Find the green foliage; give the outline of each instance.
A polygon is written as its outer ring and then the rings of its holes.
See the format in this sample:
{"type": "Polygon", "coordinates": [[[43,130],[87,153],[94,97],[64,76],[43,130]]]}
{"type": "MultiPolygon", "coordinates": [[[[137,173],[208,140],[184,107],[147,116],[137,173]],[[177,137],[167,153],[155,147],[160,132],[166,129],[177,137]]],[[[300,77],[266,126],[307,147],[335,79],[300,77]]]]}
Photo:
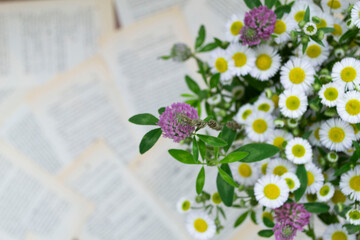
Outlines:
{"type": "Polygon", "coordinates": [[[276,8],[275,13],[277,15],[277,19],[281,19],[285,13],[290,13],[291,10],[291,6],[287,5],[282,5],[284,6],[280,6],[276,8]]]}
{"type": "Polygon", "coordinates": [[[245,212],[238,217],[234,224],[234,228],[238,227],[239,226],[245,221],[247,216],[248,216],[249,211],[247,211],[245,212]]]}
{"type": "Polygon", "coordinates": [[[244,0],[245,4],[247,5],[249,9],[252,9],[258,7],[262,5],[260,0],[244,0]]]}
{"type": "Polygon", "coordinates": [[[197,134],[197,135],[199,138],[200,139],[204,142],[212,146],[219,147],[223,147],[227,146],[227,142],[224,140],[220,138],[215,137],[206,135],[197,134]]]}
{"type": "Polygon", "coordinates": [[[274,6],[275,6],[277,0],[265,0],[265,5],[270,9],[274,6]]]}
{"type": "Polygon", "coordinates": [[[325,213],[318,214],[318,218],[324,223],[327,225],[333,224],[335,223],[339,223],[339,221],[336,215],[337,214],[331,214],[327,212],[325,213]]]}
{"type": "Polygon", "coordinates": [[[198,84],[190,77],[187,75],[186,74],[185,79],[186,83],[189,89],[196,94],[199,94],[200,90],[200,88],[198,84]]]}
{"type": "Polygon", "coordinates": [[[218,166],[218,170],[220,175],[226,182],[232,186],[237,188],[238,187],[240,186],[233,180],[231,173],[230,174],[225,171],[219,167],[218,166]]]}
{"type": "Polygon", "coordinates": [[[275,226],[274,222],[269,219],[270,218],[264,217],[263,220],[265,226],[271,228],[273,228],[275,226]]]}
{"type": "Polygon", "coordinates": [[[206,151],[206,146],[204,142],[200,139],[198,142],[199,151],[201,156],[204,161],[205,161],[206,151]]]}
{"type": "Polygon", "coordinates": [[[304,194],[306,190],[307,186],[307,181],[308,181],[307,177],[307,173],[304,165],[302,164],[297,167],[296,174],[299,179],[300,183],[300,188],[298,189],[294,192],[295,200],[298,202],[304,194]]]}
{"type": "Polygon", "coordinates": [[[144,114],[138,114],[131,117],[128,121],[134,124],[141,125],[157,125],[159,119],[152,115],[153,114],[146,113],[142,113],[144,114]]]}
{"type": "Polygon", "coordinates": [[[360,232],[360,225],[346,224],[342,225],[346,228],[349,234],[356,234],[360,232]]]}
{"type": "Polygon", "coordinates": [[[154,129],[145,134],[140,143],[139,147],[139,151],[142,155],[143,154],[152,148],[160,137],[162,133],[161,128],[158,128],[154,129]]]}
{"type": "Polygon", "coordinates": [[[304,21],[309,22],[310,20],[310,9],[308,5],[305,11],[304,20],[304,21]]]}
{"type": "Polygon", "coordinates": [[[198,144],[195,137],[193,139],[193,145],[192,149],[194,160],[197,162],[199,158],[199,149],[198,144]]]}
{"type": "Polygon", "coordinates": [[[306,203],[304,204],[304,208],[308,211],[312,213],[325,213],[329,211],[330,210],[330,206],[324,203],[318,202],[314,202],[310,203],[306,203]]]}
{"type": "Polygon", "coordinates": [[[205,26],[203,25],[201,25],[198,31],[198,35],[195,42],[195,49],[197,49],[201,47],[204,42],[206,37],[206,33],[205,26]]]}
{"type": "Polygon", "coordinates": [[[202,47],[198,50],[199,54],[201,52],[206,52],[211,51],[218,47],[218,44],[214,42],[210,43],[209,43],[202,47]]]}
{"type": "Polygon", "coordinates": [[[169,152],[169,154],[174,158],[180,162],[186,164],[200,164],[200,162],[196,161],[192,155],[192,154],[187,151],[179,149],[171,149],[167,151],[169,152]]]}
{"type": "MultiPolygon", "coordinates": [[[[220,196],[225,206],[231,207],[233,203],[234,195],[234,186],[231,185],[223,179],[223,177],[218,173],[216,181],[217,189],[220,196]]],[[[231,173],[231,171],[228,165],[227,164],[223,164],[220,168],[230,176],[232,176],[231,173]]]]}
{"type": "Polygon", "coordinates": [[[280,149],[273,145],[262,143],[252,143],[242,146],[234,151],[235,152],[247,152],[250,154],[249,155],[241,160],[241,162],[245,162],[248,163],[260,161],[265,159],[271,157],[280,151],[280,149]]]}
{"type": "Polygon", "coordinates": [[[205,183],[205,171],[204,167],[202,167],[198,174],[196,181],[196,190],[197,194],[201,194],[202,191],[205,183]]]}
{"type": "Polygon", "coordinates": [[[241,160],[246,157],[249,153],[247,152],[234,152],[229,154],[220,161],[219,160],[219,164],[230,163],[236,162],[241,160]]]}
{"type": "Polygon", "coordinates": [[[258,232],[258,235],[262,237],[269,238],[273,236],[274,232],[271,230],[262,230],[258,232]]]}
{"type": "Polygon", "coordinates": [[[220,137],[227,142],[227,146],[224,147],[224,151],[227,152],[232,144],[236,137],[237,133],[235,130],[231,129],[226,126],[225,125],[222,131],[220,137]]]}
{"type": "Polygon", "coordinates": [[[219,84],[220,78],[220,73],[217,73],[213,75],[210,79],[210,88],[214,88],[219,84]]]}

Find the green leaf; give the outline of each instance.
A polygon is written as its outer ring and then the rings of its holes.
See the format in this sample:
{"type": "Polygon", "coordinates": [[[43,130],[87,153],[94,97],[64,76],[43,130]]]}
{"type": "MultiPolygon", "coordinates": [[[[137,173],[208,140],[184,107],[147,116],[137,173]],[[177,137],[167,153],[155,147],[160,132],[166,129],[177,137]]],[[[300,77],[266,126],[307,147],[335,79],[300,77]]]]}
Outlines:
{"type": "Polygon", "coordinates": [[[203,160],[205,161],[206,151],[206,147],[205,143],[201,140],[199,140],[198,143],[200,154],[203,160]]]}
{"type": "Polygon", "coordinates": [[[161,128],[156,128],[146,133],[142,139],[139,146],[139,150],[141,154],[143,154],[152,148],[160,137],[162,133],[161,128]]]}
{"type": "Polygon", "coordinates": [[[312,132],[313,131],[307,131],[309,132],[305,132],[302,136],[303,139],[308,139],[310,136],[312,132]]]}
{"type": "Polygon", "coordinates": [[[324,28],[319,28],[318,31],[320,30],[324,32],[325,33],[330,33],[335,31],[335,28],[327,27],[322,27],[324,28]]]}
{"type": "Polygon", "coordinates": [[[222,208],[218,206],[217,207],[218,211],[220,212],[224,219],[226,219],[226,215],[222,208]]]}
{"type": "Polygon", "coordinates": [[[153,114],[146,113],[142,113],[144,114],[139,114],[135,115],[130,118],[129,117],[129,122],[139,125],[157,125],[159,119],[152,115],[153,114]]]}
{"type": "Polygon", "coordinates": [[[328,213],[324,213],[318,214],[318,218],[324,223],[327,225],[333,224],[335,223],[339,223],[339,221],[336,214],[331,214],[327,212],[328,213]]]}
{"type": "Polygon", "coordinates": [[[198,195],[201,194],[202,191],[205,183],[205,171],[204,167],[202,167],[198,174],[196,181],[196,191],[198,195]]]}
{"type": "Polygon", "coordinates": [[[197,49],[204,43],[206,35],[206,31],[204,25],[201,25],[199,29],[197,38],[196,39],[195,45],[195,49],[197,49]]]}
{"type": "Polygon", "coordinates": [[[248,75],[243,76],[246,82],[253,87],[259,91],[263,91],[266,88],[271,86],[268,81],[260,81],[252,77],[248,74],[248,75]]]}
{"type": "Polygon", "coordinates": [[[217,73],[213,75],[210,79],[210,88],[213,88],[217,86],[219,82],[220,78],[220,73],[217,73]]]}
{"type": "MultiPolygon", "coordinates": [[[[233,202],[234,196],[234,187],[225,181],[220,175],[220,173],[218,173],[216,181],[217,187],[218,192],[225,206],[231,207],[233,202]]],[[[229,164],[223,164],[221,167],[221,169],[227,173],[229,175],[231,175],[231,171],[228,165],[229,164]]]]}
{"type": "Polygon", "coordinates": [[[240,186],[233,180],[232,176],[227,173],[219,167],[218,166],[218,170],[220,175],[226,182],[232,186],[237,188],[238,187],[240,186]]]}
{"type": "Polygon", "coordinates": [[[196,94],[198,94],[200,92],[200,88],[198,84],[190,77],[187,75],[186,74],[185,79],[186,83],[189,89],[196,94]]]}
{"type": "Polygon", "coordinates": [[[360,232],[360,225],[346,224],[342,225],[346,228],[349,234],[355,234],[359,232],[360,232]]]}
{"type": "Polygon", "coordinates": [[[250,153],[247,152],[234,152],[227,155],[227,156],[220,161],[218,162],[221,164],[227,163],[231,163],[239,161],[244,158],[250,153]]]}
{"type": "Polygon", "coordinates": [[[264,217],[263,220],[265,226],[271,228],[273,228],[275,226],[274,222],[269,219],[270,218],[264,217]]]}
{"type": "Polygon", "coordinates": [[[307,172],[305,168],[304,164],[302,164],[297,167],[296,174],[299,179],[300,183],[300,188],[298,189],[294,192],[295,198],[296,201],[298,202],[301,198],[305,192],[307,187],[307,172]]]}
{"type": "Polygon", "coordinates": [[[160,116],[163,112],[164,112],[166,108],[164,107],[162,107],[158,109],[158,112],[160,116]]]}
{"type": "Polygon", "coordinates": [[[195,137],[193,139],[193,144],[192,148],[194,160],[197,162],[199,157],[199,149],[198,144],[195,137]]]}
{"type": "Polygon", "coordinates": [[[308,42],[304,43],[302,45],[302,51],[304,55],[308,46],[308,42]]]}
{"type": "Polygon", "coordinates": [[[270,9],[274,6],[277,0],[265,0],[265,5],[270,9]]]}
{"type": "Polygon", "coordinates": [[[349,162],[347,163],[346,163],[339,168],[335,170],[334,176],[339,176],[346,172],[348,172],[351,168],[351,163],[349,162]]]}
{"type": "Polygon", "coordinates": [[[340,37],[339,42],[342,43],[343,43],[349,40],[350,39],[351,39],[358,33],[358,29],[351,29],[347,31],[340,37]]]}
{"type": "Polygon", "coordinates": [[[258,7],[262,5],[260,1],[261,0],[244,0],[245,4],[247,5],[249,9],[254,9],[252,8],[258,7]]]}
{"type": "Polygon", "coordinates": [[[237,218],[237,219],[234,224],[234,228],[235,228],[241,225],[245,220],[249,212],[247,211],[245,212],[237,218]]]}
{"type": "Polygon", "coordinates": [[[309,22],[310,20],[310,11],[309,6],[307,6],[304,17],[304,21],[309,22]]]}
{"type": "Polygon", "coordinates": [[[227,142],[220,138],[215,137],[206,135],[197,134],[198,137],[203,141],[208,144],[212,146],[218,147],[222,147],[227,146],[227,142]]]}
{"type": "Polygon", "coordinates": [[[291,6],[287,5],[282,5],[284,6],[278,6],[280,7],[276,8],[275,13],[277,15],[277,19],[281,19],[285,13],[290,13],[291,9],[291,6]]]}
{"type": "Polygon", "coordinates": [[[199,162],[195,160],[191,154],[187,151],[179,149],[170,149],[168,151],[172,157],[179,161],[180,162],[186,164],[199,164],[199,162]]]}
{"type": "Polygon", "coordinates": [[[360,123],[357,123],[356,126],[359,131],[360,129],[360,123]]]}
{"type": "Polygon", "coordinates": [[[272,236],[273,236],[274,232],[271,230],[262,230],[258,232],[258,234],[259,236],[268,238],[272,236]]]}
{"type": "Polygon", "coordinates": [[[210,43],[209,43],[204,46],[197,51],[199,52],[207,52],[213,50],[218,47],[218,44],[214,42],[210,43]]]}
{"type": "Polygon", "coordinates": [[[221,133],[221,138],[225,140],[227,142],[227,146],[224,147],[225,154],[228,151],[236,137],[237,132],[235,130],[231,129],[226,126],[225,125],[221,133]]]}
{"type": "Polygon", "coordinates": [[[254,224],[257,224],[256,219],[256,215],[255,211],[251,210],[251,214],[250,217],[254,224]]]}
{"type": "Polygon", "coordinates": [[[171,56],[160,56],[159,58],[163,60],[166,60],[171,59],[171,56]]]}
{"type": "Polygon", "coordinates": [[[317,36],[311,36],[310,38],[318,44],[324,47],[325,47],[325,46],[321,40],[319,40],[317,36]]]}
{"type": "Polygon", "coordinates": [[[304,205],[304,207],[308,212],[315,213],[324,213],[329,211],[330,210],[330,206],[324,203],[318,202],[313,202],[309,203],[305,203],[304,205]]]}
{"type": "Polygon", "coordinates": [[[260,161],[265,159],[271,157],[280,151],[281,150],[277,147],[269,144],[261,143],[252,143],[242,146],[234,151],[235,152],[248,152],[249,154],[248,156],[241,160],[241,162],[245,162],[247,163],[260,161]]]}
{"type": "Polygon", "coordinates": [[[207,82],[204,66],[204,64],[201,60],[197,59],[196,60],[199,70],[199,74],[200,73],[203,79],[207,86],[208,83],[207,82]]]}

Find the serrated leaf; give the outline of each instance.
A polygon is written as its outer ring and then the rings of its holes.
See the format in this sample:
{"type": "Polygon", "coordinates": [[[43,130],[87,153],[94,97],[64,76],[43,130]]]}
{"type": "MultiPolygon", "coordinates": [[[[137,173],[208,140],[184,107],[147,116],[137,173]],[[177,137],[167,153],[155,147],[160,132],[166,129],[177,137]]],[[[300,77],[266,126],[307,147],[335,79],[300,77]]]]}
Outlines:
{"type": "Polygon", "coordinates": [[[301,198],[305,192],[307,187],[307,180],[308,182],[307,176],[307,172],[305,168],[304,164],[302,164],[297,167],[296,174],[299,179],[300,183],[300,188],[295,191],[294,193],[296,202],[298,202],[301,198]]]}
{"type": "Polygon", "coordinates": [[[208,144],[212,146],[219,147],[223,147],[227,146],[227,142],[224,140],[220,138],[215,137],[206,135],[197,134],[198,137],[203,141],[208,144]]]}
{"type": "Polygon", "coordinates": [[[308,212],[315,213],[324,213],[329,211],[330,210],[330,206],[324,203],[318,202],[313,202],[311,203],[304,203],[304,207],[308,212]]]}
{"type": "Polygon", "coordinates": [[[203,25],[201,25],[198,32],[198,35],[195,42],[195,49],[198,49],[203,44],[205,40],[206,34],[205,26],[203,25]]]}
{"type": "Polygon", "coordinates": [[[225,125],[221,133],[221,138],[225,140],[227,142],[227,146],[224,147],[225,154],[228,151],[236,137],[237,132],[235,130],[231,129],[226,126],[225,125]]]}
{"type": "Polygon", "coordinates": [[[244,158],[250,153],[247,152],[235,152],[231,153],[226,156],[220,161],[218,162],[221,164],[227,163],[231,163],[239,161],[244,158]]]}
{"type": "Polygon", "coordinates": [[[252,143],[242,146],[234,151],[235,152],[248,152],[249,154],[248,156],[241,160],[241,162],[245,162],[247,163],[260,161],[265,159],[271,157],[280,151],[280,149],[274,145],[262,143],[252,143]]]}
{"type": "MultiPolygon", "coordinates": [[[[219,193],[221,199],[225,206],[231,207],[233,202],[234,196],[234,187],[228,183],[221,177],[220,173],[218,173],[216,181],[218,193],[219,193]]],[[[231,176],[231,171],[228,165],[227,164],[223,164],[221,167],[221,169],[231,176]]]]}
{"type": "Polygon", "coordinates": [[[196,181],[196,191],[198,195],[201,194],[202,191],[205,183],[205,171],[204,167],[202,167],[198,174],[196,181]]]}
{"type": "Polygon", "coordinates": [[[169,152],[169,154],[174,158],[180,162],[186,164],[199,164],[199,162],[195,160],[191,153],[190,153],[187,151],[179,149],[171,149],[167,151],[169,152]]]}
{"type": "Polygon", "coordinates": [[[234,228],[235,228],[241,225],[245,220],[249,212],[247,211],[245,212],[237,218],[237,219],[234,224],[234,228]]]}
{"type": "Polygon", "coordinates": [[[200,88],[198,84],[190,77],[187,75],[186,74],[185,79],[186,83],[189,89],[196,94],[198,94],[200,92],[200,88]]]}
{"type": "Polygon", "coordinates": [[[146,113],[142,113],[144,114],[138,114],[131,117],[128,121],[134,124],[141,125],[157,125],[159,119],[152,115],[153,114],[146,113]]]}
{"type": "Polygon", "coordinates": [[[219,167],[218,166],[218,170],[220,175],[226,182],[232,186],[237,188],[238,187],[240,186],[233,180],[232,176],[227,173],[219,167]]]}
{"type": "Polygon", "coordinates": [[[139,148],[140,154],[143,154],[152,148],[160,137],[162,133],[161,127],[150,131],[145,134],[140,143],[139,148]]]}
{"type": "Polygon", "coordinates": [[[270,9],[274,6],[277,0],[265,0],[265,5],[270,9]]]}
{"type": "Polygon", "coordinates": [[[213,75],[210,79],[210,88],[213,88],[217,86],[220,80],[220,73],[217,73],[213,75]]]}
{"type": "Polygon", "coordinates": [[[258,234],[259,236],[268,238],[272,236],[273,236],[274,232],[271,230],[262,230],[258,232],[258,234]]]}
{"type": "Polygon", "coordinates": [[[193,144],[192,148],[194,160],[197,162],[199,158],[199,149],[198,144],[195,137],[193,139],[193,144]]]}
{"type": "Polygon", "coordinates": [[[199,52],[206,52],[211,51],[218,47],[218,44],[214,42],[210,43],[209,43],[204,46],[197,51],[199,52]]]}

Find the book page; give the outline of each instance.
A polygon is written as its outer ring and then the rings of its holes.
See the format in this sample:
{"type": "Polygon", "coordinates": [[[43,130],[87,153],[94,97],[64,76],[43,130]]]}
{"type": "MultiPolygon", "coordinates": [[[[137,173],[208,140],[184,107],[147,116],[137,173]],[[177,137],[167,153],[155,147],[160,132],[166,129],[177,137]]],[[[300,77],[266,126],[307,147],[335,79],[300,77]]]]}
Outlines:
{"type": "Polygon", "coordinates": [[[31,1],[21,2],[17,1],[0,3],[0,77],[2,86],[13,87],[34,86],[49,80],[58,73],[66,70],[81,62],[85,59],[93,55],[97,50],[99,37],[103,34],[113,31],[114,27],[114,14],[111,0],[54,0],[50,1],[31,1]]]}
{"type": "Polygon", "coordinates": [[[31,236],[36,240],[60,240],[71,239],[77,237],[86,219],[90,214],[92,210],[92,206],[89,202],[73,192],[57,181],[51,176],[36,166],[28,159],[0,140],[0,169],[2,180],[0,184],[1,198],[0,212],[1,216],[0,225],[0,233],[1,239],[12,240],[22,240],[31,236]]]}
{"type": "Polygon", "coordinates": [[[117,86],[121,93],[121,96],[127,104],[131,115],[145,112],[155,114],[160,107],[166,106],[181,100],[180,93],[189,93],[184,78],[185,74],[188,74],[196,79],[202,78],[195,71],[194,66],[195,62],[191,60],[185,63],[178,63],[170,60],[166,61],[159,59],[160,56],[169,55],[172,45],[179,42],[184,42],[191,46],[192,41],[183,17],[178,7],[153,16],[121,30],[105,38],[101,43],[101,52],[116,80],[117,86]]]}
{"type": "Polygon", "coordinates": [[[151,240],[181,240],[189,238],[181,232],[172,224],[173,220],[167,216],[163,214],[161,206],[150,199],[146,191],[117,156],[104,142],[100,141],[93,145],[78,158],[70,168],[66,170],[60,178],[84,196],[94,202],[96,206],[95,210],[87,223],[80,239],[93,240],[138,240],[142,239],[151,240]]]}

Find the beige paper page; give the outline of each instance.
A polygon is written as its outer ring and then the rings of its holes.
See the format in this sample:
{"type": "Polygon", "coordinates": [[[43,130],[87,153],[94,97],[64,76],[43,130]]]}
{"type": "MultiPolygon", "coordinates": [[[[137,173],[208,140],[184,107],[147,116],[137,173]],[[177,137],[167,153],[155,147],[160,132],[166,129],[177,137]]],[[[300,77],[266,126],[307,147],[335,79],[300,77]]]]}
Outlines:
{"type": "Polygon", "coordinates": [[[75,161],[73,165],[62,174],[60,178],[70,186],[75,189],[81,194],[92,201],[96,204],[96,208],[86,224],[82,235],[79,239],[94,240],[138,240],[142,239],[151,240],[181,240],[188,239],[185,233],[181,232],[174,223],[173,219],[163,213],[162,206],[151,198],[147,191],[143,188],[141,183],[137,180],[114,152],[104,142],[100,141],[90,147],[75,161]]]}
{"type": "Polygon", "coordinates": [[[22,240],[30,236],[30,231],[33,235],[32,239],[41,240],[62,240],[71,239],[77,237],[86,219],[90,214],[92,210],[92,205],[74,192],[56,180],[51,176],[36,166],[28,159],[19,153],[13,148],[0,140],[0,171],[2,178],[0,186],[1,196],[0,215],[1,213],[0,230],[1,239],[14,240],[22,240]]]}
{"type": "Polygon", "coordinates": [[[97,50],[98,42],[100,36],[114,30],[114,13],[111,0],[57,0],[47,1],[43,0],[41,1],[31,1],[21,2],[17,1],[0,3],[0,80],[1,78],[0,88],[7,87],[15,87],[32,86],[37,85],[49,80],[58,73],[66,70],[81,62],[85,59],[93,55],[97,50]]]}

